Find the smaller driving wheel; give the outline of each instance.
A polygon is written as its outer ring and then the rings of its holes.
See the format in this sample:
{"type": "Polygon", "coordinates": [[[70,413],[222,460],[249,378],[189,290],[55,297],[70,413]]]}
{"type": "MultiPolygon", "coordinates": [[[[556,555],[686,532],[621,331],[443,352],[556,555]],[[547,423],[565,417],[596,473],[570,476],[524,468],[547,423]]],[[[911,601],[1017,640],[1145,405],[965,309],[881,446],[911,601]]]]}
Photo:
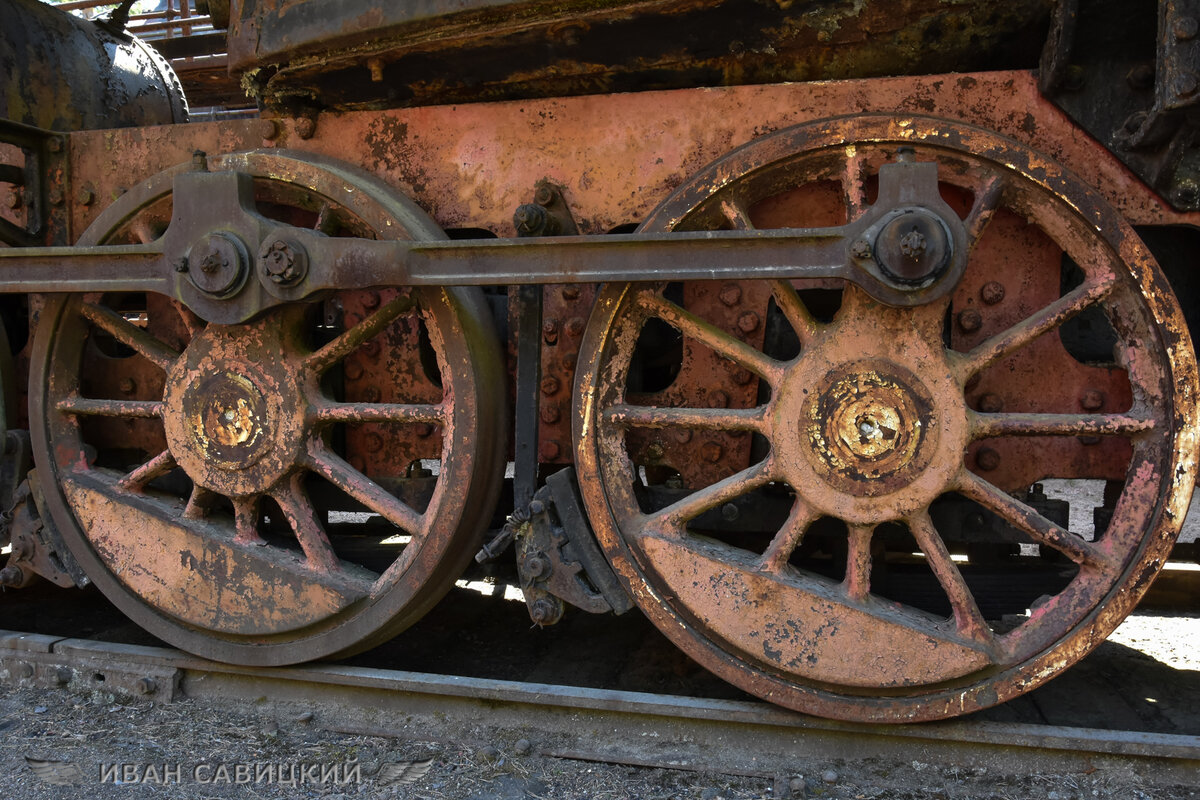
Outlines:
{"type": "MultiPolygon", "coordinates": [[[[276,307],[241,325],[206,324],[175,301],[155,294],[62,295],[50,298],[41,314],[33,350],[30,402],[35,458],[53,518],[72,554],[105,595],[140,625],[170,643],[207,658],[253,665],[285,664],[353,653],[384,640],[415,621],[451,587],[475,549],[494,507],[503,474],[504,375],[490,315],[479,290],[380,288],[276,307]]],[[[212,170],[236,170],[253,176],[258,212],[288,224],[313,226],[328,235],[437,239],[444,235],[422,211],[373,179],[338,165],[275,151],[209,158],[212,170]]],[[[171,218],[171,176],[167,173],[128,193],[86,232],[81,245],[150,241],[163,233],[171,218]]]]}
{"type": "Polygon", "coordinates": [[[959,123],[916,117],[864,116],[821,121],[762,137],[713,164],[667,199],[641,227],[645,231],[833,226],[854,218],[869,205],[880,165],[902,156],[937,163],[942,196],[963,218],[972,250],[964,273],[941,299],[905,308],[887,306],[856,285],[825,281],[608,285],[600,294],[585,336],[576,387],[577,466],[586,509],[607,556],[641,608],[667,636],[703,665],[746,691],[797,710],[847,720],[898,722],[945,718],[999,703],[1046,681],[1097,645],[1130,611],[1168,555],[1191,496],[1197,371],[1183,315],[1154,259],[1119,215],[1065,170],[1015,142],[959,123]],[[1040,492],[1046,478],[1105,480],[1106,523],[1069,523],[1040,492]],[[1098,354],[1066,346],[1081,318],[1102,336],[1098,354]],[[1056,376],[1062,387],[1020,380],[1038,374],[1056,376]],[[708,454],[709,470],[695,470],[695,453],[708,454]]]}

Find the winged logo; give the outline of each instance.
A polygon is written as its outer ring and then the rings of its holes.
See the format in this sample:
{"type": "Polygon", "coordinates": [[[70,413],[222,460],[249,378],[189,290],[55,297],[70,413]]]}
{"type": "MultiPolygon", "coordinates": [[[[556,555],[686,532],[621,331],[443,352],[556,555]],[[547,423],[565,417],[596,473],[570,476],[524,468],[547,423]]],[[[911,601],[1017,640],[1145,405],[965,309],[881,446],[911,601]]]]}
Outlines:
{"type": "Polygon", "coordinates": [[[83,775],[77,766],[68,761],[42,760],[25,756],[25,760],[35,775],[44,782],[48,784],[61,786],[72,785],[82,782],[83,775]]]}
{"type": "Polygon", "coordinates": [[[381,765],[377,777],[379,783],[385,786],[402,786],[414,784],[429,772],[434,760],[431,758],[426,760],[388,763],[381,765]]]}

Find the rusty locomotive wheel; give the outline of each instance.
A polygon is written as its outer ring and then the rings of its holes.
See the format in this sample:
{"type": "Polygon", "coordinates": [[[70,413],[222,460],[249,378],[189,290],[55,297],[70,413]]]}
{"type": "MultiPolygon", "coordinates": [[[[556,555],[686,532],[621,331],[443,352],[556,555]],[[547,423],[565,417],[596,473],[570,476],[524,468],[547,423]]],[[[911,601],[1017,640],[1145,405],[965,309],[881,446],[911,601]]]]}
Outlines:
{"type": "Polygon", "coordinates": [[[871,203],[879,166],[903,153],[938,164],[941,195],[963,218],[972,245],[967,269],[947,298],[910,308],[888,307],[853,285],[777,281],[741,284],[630,284],[605,286],[588,327],[576,387],[577,468],[588,514],[608,557],[642,609],[663,632],[701,664],[747,691],[798,710],[847,720],[912,721],[951,717],[1001,702],[1044,682],[1097,645],[1133,607],[1168,554],[1191,497],[1196,376],[1193,350],[1178,303],[1148,251],[1120,216],[1065,170],[1014,141],[958,123],[917,117],[864,116],[818,122],[768,135],[720,159],[667,199],[642,226],[650,231],[840,225],[871,203]],[[1103,521],[1068,522],[1042,494],[1042,480],[1058,478],[1101,481],[1105,496],[1103,521]],[[1004,609],[989,599],[997,588],[1016,595],[1004,609]],[[1083,330],[1092,345],[1072,344],[1083,330]]]}
{"type": "MultiPolygon", "coordinates": [[[[102,591],[137,623],[174,645],[215,660],[269,666],[353,653],[381,641],[414,622],[454,583],[489,520],[503,475],[503,383],[497,339],[479,290],[383,289],[338,294],[315,303],[286,305],[242,325],[206,325],[169,298],[155,295],[102,294],[54,297],[42,310],[34,347],[30,400],[37,465],[52,515],[71,552],[102,591]]],[[[445,236],[422,211],[375,180],[337,165],[266,151],[209,159],[212,170],[231,169],[254,176],[254,203],[261,214],[335,235],[439,239],[445,236]]],[[[148,241],[163,233],[171,218],[171,175],[161,175],[125,195],[84,234],[82,245],[148,241]]],[[[197,285],[218,294],[242,277],[235,244],[208,241],[213,269],[198,256],[197,285]]]]}

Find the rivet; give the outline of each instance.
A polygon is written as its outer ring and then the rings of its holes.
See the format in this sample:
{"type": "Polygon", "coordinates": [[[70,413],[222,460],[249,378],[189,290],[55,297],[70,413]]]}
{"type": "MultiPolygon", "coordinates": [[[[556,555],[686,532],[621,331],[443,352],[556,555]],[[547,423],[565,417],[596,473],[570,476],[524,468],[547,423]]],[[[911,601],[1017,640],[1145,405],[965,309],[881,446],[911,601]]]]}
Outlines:
{"type": "Polygon", "coordinates": [[[721,390],[715,390],[708,395],[709,406],[713,408],[728,408],[729,400],[727,393],[721,390]]]}
{"type": "Polygon", "coordinates": [[[1194,38],[1200,30],[1200,24],[1195,17],[1188,16],[1181,16],[1174,22],[1173,29],[1173,33],[1178,40],[1188,40],[1194,38]]]}
{"type": "Polygon", "coordinates": [[[541,407],[540,417],[543,422],[547,424],[554,424],[559,421],[561,413],[557,405],[552,404],[541,407]]]}
{"type": "Polygon", "coordinates": [[[133,394],[136,390],[136,383],[134,379],[130,377],[124,377],[119,382],[119,389],[122,394],[129,395],[133,394]]]}
{"type": "Polygon", "coordinates": [[[664,449],[660,443],[656,442],[652,442],[647,447],[645,452],[646,458],[652,461],[658,461],[664,456],[664,449]]]}
{"type": "Polygon", "coordinates": [[[552,461],[560,456],[560,444],[555,440],[549,439],[542,441],[539,447],[539,455],[545,461],[552,461]]]}
{"type": "Polygon", "coordinates": [[[723,449],[720,444],[713,442],[706,442],[701,448],[701,456],[710,463],[715,463],[719,461],[723,453],[723,449]]]}
{"type": "Polygon", "coordinates": [[[581,317],[573,317],[568,322],[566,326],[566,333],[573,338],[577,338],[582,335],[586,325],[585,320],[581,317]]]}
{"type": "Polygon", "coordinates": [[[421,423],[416,426],[416,433],[419,438],[427,438],[433,433],[435,426],[430,423],[421,423]]]}
{"type": "Polygon", "coordinates": [[[737,324],[738,328],[744,333],[748,334],[756,330],[759,326],[760,322],[760,318],[757,312],[751,311],[746,311],[738,317],[737,324]]]}
{"type": "Polygon", "coordinates": [[[975,309],[966,309],[959,313],[958,318],[958,324],[961,330],[965,332],[973,332],[979,330],[982,325],[982,317],[979,311],[975,309]]]}
{"type": "Polygon", "coordinates": [[[989,447],[983,447],[978,450],[976,454],[976,463],[981,470],[988,471],[995,470],[1000,464],[1001,458],[999,452],[989,447]]]}
{"type": "Polygon", "coordinates": [[[364,295],[362,301],[364,308],[372,310],[378,307],[381,301],[380,295],[377,291],[371,290],[364,295]]]}
{"type": "Polygon", "coordinates": [[[258,138],[269,141],[276,139],[279,133],[278,123],[272,119],[260,119],[255,121],[253,129],[258,138]]]}
{"type": "Polygon", "coordinates": [[[1099,410],[1104,405],[1104,394],[1100,390],[1094,389],[1087,389],[1082,394],[1079,402],[1083,409],[1091,411],[1099,410]]]}
{"type": "Polygon", "coordinates": [[[742,288],[737,284],[730,283],[725,285],[719,292],[719,299],[725,305],[731,307],[740,302],[742,295],[742,288]]]}
{"type": "Polygon", "coordinates": [[[989,281],[981,287],[980,295],[983,302],[989,305],[994,305],[1000,302],[1004,299],[1006,291],[1004,285],[996,281],[989,281]]]}
{"type": "Polygon", "coordinates": [[[310,139],[315,134],[316,126],[316,120],[311,117],[301,117],[295,120],[295,130],[298,136],[304,140],[310,139]]]}
{"type": "Polygon", "coordinates": [[[578,286],[573,285],[569,285],[562,288],[561,294],[564,300],[572,301],[577,300],[580,296],[580,290],[578,286]]]}

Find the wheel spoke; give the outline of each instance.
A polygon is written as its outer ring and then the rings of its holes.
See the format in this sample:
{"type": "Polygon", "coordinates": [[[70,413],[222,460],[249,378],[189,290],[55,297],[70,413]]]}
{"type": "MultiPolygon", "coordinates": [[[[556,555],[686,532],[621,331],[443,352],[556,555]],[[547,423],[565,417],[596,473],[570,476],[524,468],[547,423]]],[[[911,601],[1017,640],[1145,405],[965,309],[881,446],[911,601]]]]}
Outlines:
{"type": "Polygon", "coordinates": [[[772,385],[777,385],[782,375],[782,364],[767,356],[760,351],[652,291],[643,291],[638,298],[639,305],[659,318],[677,328],[685,335],[708,347],[715,352],[765,379],[772,385]]]}
{"type": "Polygon", "coordinates": [[[998,175],[992,175],[976,193],[973,205],[965,221],[965,226],[971,250],[975,247],[1002,200],[1006,185],[1004,179],[998,175]]]}
{"type": "Polygon", "coordinates": [[[210,491],[198,485],[194,485],[182,514],[183,518],[196,520],[206,518],[219,497],[216,493],[210,491]]]}
{"type": "Polygon", "coordinates": [[[906,523],[930,567],[949,599],[958,631],[963,636],[990,647],[994,645],[994,635],[984,618],[959,568],[953,561],[941,537],[926,510],[907,519],[906,523]]]}
{"type": "Polygon", "coordinates": [[[1153,430],[1155,426],[1155,419],[1119,414],[1078,415],[1072,414],[1023,413],[1002,413],[998,414],[972,414],[971,434],[972,440],[991,437],[1029,435],[1044,435],[1067,436],[1092,435],[1127,436],[1153,430]]]}
{"type": "Polygon", "coordinates": [[[398,317],[415,307],[414,299],[406,295],[400,295],[384,305],[357,325],[344,332],[333,340],[304,358],[305,367],[320,375],[347,356],[367,341],[376,336],[398,317]]]}
{"type": "Polygon", "coordinates": [[[321,424],[343,422],[361,422],[424,423],[445,424],[446,412],[444,406],[431,404],[359,403],[330,403],[328,404],[315,404],[309,408],[308,419],[309,424],[321,424]]]}
{"type": "Polygon", "coordinates": [[[1110,565],[1108,556],[1099,548],[1045,517],[1026,504],[1005,493],[998,488],[974,474],[964,470],[960,474],[956,487],[957,491],[996,514],[1038,542],[1060,552],[1082,567],[1106,570],[1110,565]]]}
{"type": "Polygon", "coordinates": [[[602,412],[602,419],[607,423],[624,428],[652,428],[683,427],[698,430],[744,430],[769,435],[769,424],[767,418],[767,406],[744,409],[655,407],[624,404],[617,404],[602,412]]]}
{"type": "Polygon", "coordinates": [[[866,599],[870,589],[871,559],[871,542],[875,527],[872,523],[865,525],[850,525],[848,531],[848,546],[845,573],[842,585],[848,597],[852,600],[861,602],[866,599]]]}
{"type": "Polygon", "coordinates": [[[698,490],[664,508],[645,516],[644,530],[649,532],[680,534],[687,522],[708,511],[762,486],[772,479],[770,460],[765,460],[711,485],[698,490]]]}
{"type": "Polygon", "coordinates": [[[741,200],[727,199],[720,202],[720,206],[722,214],[734,230],[754,230],[754,226],[750,219],[748,212],[741,200]]]}
{"type": "Polygon", "coordinates": [[[981,343],[966,354],[958,356],[958,377],[963,383],[986,367],[1067,321],[1110,294],[1116,284],[1113,276],[1109,275],[1083,284],[1021,322],[981,343]]]}
{"type": "Polygon", "coordinates": [[[787,519],[761,556],[758,563],[758,570],[776,573],[781,572],[800,543],[809,526],[820,517],[800,496],[797,496],[787,519]]]}
{"type": "Polygon", "coordinates": [[[793,285],[788,281],[776,280],[771,283],[774,299],[798,338],[802,348],[810,345],[816,338],[821,326],[812,315],[802,301],[793,285]]]}
{"type": "Polygon", "coordinates": [[[346,494],[369,509],[379,514],[396,526],[415,537],[423,535],[425,531],[425,515],[419,513],[372,481],[341,458],[318,443],[311,443],[305,466],[323,477],[346,494]]]}
{"type": "Polygon", "coordinates": [[[147,484],[156,478],[166,474],[177,466],[175,459],[169,450],[165,450],[149,461],[132,471],[119,481],[119,487],[126,491],[141,492],[147,484]]]}
{"type": "Polygon", "coordinates": [[[161,401],[118,400],[83,398],[77,395],[71,395],[55,403],[55,408],[62,413],[76,415],[139,418],[160,418],[163,410],[161,401]]]}
{"type": "Polygon", "coordinates": [[[867,163],[865,157],[855,151],[845,159],[840,177],[841,188],[847,216],[847,221],[851,222],[860,216],[868,205],[865,183],[867,175],[867,163]]]}
{"type": "Polygon", "coordinates": [[[324,528],[316,517],[314,509],[303,486],[304,472],[295,472],[284,487],[277,490],[272,495],[294,533],[306,557],[309,567],[315,571],[325,573],[341,570],[341,563],[334,552],[324,528]]]}
{"type": "Polygon", "coordinates": [[[114,311],[93,304],[83,303],[80,307],[80,314],[91,323],[107,332],[124,345],[131,348],[160,368],[163,372],[167,372],[179,358],[179,353],[143,329],[133,324],[114,311]]]}
{"type": "Polygon", "coordinates": [[[264,545],[265,541],[261,537],[258,531],[258,514],[259,502],[257,497],[241,497],[232,499],[235,515],[235,541],[242,544],[264,545]]]}

